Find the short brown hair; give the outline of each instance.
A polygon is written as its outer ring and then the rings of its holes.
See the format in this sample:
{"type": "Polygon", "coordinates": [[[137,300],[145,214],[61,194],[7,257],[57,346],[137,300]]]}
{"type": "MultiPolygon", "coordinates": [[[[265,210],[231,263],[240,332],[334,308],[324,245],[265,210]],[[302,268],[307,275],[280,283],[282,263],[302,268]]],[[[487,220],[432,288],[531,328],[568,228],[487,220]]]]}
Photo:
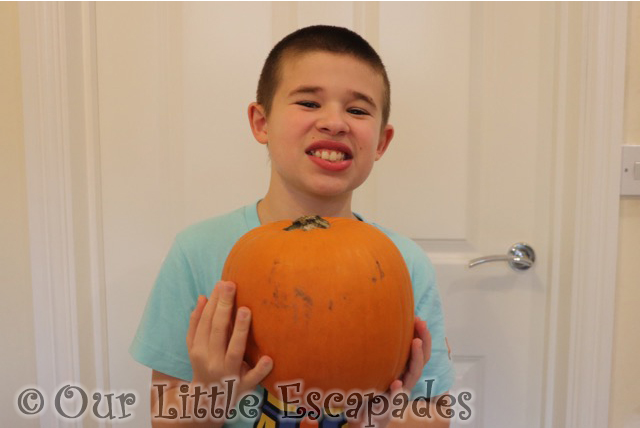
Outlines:
{"type": "Polygon", "coordinates": [[[269,115],[272,104],[281,76],[281,65],[285,57],[292,54],[299,54],[317,51],[322,51],[340,54],[350,55],[365,62],[382,76],[384,84],[382,112],[382,127],[387,124],[390,112],[390,85],[386,70],[378,54],[368,42],[356,33],[348,29],[341,27],[322,25],[316,25],[300,29],[290,34],[277,43],[270,52],[264,64],[259,80],[257,91],[256,101],[264,107],[267,116],[269,115]]]}

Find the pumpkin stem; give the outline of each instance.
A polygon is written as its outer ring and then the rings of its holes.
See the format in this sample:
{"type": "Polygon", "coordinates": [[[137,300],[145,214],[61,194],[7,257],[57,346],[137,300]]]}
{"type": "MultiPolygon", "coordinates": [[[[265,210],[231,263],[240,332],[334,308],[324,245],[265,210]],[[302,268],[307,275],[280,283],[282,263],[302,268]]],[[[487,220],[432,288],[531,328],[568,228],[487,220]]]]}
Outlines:
{"type": "Polygon", "coordinates": [[[326,229],[330,227],[330,223],[318,215],[309,215],[300,217],[294,221],[291,225],[284,229],[285,231],[289,231],[301,229],[304,231],[312,230],[317,228],[321,228],[326,229]]]}

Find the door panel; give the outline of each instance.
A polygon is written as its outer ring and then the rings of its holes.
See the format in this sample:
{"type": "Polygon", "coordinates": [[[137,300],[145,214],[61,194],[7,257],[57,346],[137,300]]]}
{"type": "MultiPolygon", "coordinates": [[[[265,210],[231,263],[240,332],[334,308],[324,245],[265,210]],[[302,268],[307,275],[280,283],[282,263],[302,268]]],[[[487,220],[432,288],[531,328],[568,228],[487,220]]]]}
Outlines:
{"type": "Polygon", "coordinates": [[[467,173],[470,115],[470,5],[466,3],[399,3],[380,3],[380,54],[387,66],[392,88],[392,111],[390,121],[395,126],[396,134],[388,151],[374,169],[376,181],[376,215],[379,221],[415,239],[462,239],[466,238],[467,196],[468,192],[467,173]]]}

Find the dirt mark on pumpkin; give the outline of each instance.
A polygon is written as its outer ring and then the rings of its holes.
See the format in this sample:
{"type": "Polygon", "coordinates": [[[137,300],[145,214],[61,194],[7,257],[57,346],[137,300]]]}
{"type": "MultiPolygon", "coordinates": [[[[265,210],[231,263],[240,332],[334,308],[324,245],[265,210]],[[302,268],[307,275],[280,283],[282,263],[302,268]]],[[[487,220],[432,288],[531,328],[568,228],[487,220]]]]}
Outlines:
{"type": "Polygon", "coordinates": [[[277,308],[287,308],[290,306],[288,302],[287,295],[286,293],[280,293],[279,284],[275,284],[274,290],[272,293],[273,300],[269,303],[273,306],[277,308]]]}
{"type": "Polygon", "coordinates": [[[382,280],[383,279],[385,275],[379,262],[379,261],[376,260],[376,265],[378,269],[379,274],[379,278],[382,280]]]}
{"type": "Polygon", "coordinates": [[[294,291],[295,291],[295,296],[300,298],[307,304],[311,306],[313,305],[313,302],[312,298],[301,289],[296,287],[294,291]]]}

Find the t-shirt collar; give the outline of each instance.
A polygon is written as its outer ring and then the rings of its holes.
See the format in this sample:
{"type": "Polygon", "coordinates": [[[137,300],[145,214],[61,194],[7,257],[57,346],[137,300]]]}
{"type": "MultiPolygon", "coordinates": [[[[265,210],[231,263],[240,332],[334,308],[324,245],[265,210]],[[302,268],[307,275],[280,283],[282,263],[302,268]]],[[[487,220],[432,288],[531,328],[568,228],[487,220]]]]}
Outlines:
{"type": "MultiPolygon", "coordinates": [[[[245,213],[245,217],[248,225],[250,229],[257,227],[261,225],[258,214],[257,207],[261,199],[258,199],[255,203],[251,205],[246,207],[245,213]]],[[[353,212],[354,216],[360,221],[367,222],[359,213],[353,212]]]]}

